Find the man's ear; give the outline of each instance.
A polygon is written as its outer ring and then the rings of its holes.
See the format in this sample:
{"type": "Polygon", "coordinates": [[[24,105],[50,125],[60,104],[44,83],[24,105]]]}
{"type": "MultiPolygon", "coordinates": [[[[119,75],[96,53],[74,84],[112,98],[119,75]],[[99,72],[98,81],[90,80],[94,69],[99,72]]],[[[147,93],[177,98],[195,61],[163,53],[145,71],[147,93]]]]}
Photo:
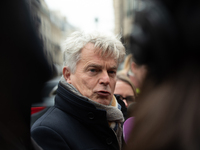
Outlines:
{"type": "Polygon", "coordinates": [[[71,73],[68,67],[65,66],[63,69],[63,76],[68,83],[71,84],[71,77],[70,79],[71,73]]]}

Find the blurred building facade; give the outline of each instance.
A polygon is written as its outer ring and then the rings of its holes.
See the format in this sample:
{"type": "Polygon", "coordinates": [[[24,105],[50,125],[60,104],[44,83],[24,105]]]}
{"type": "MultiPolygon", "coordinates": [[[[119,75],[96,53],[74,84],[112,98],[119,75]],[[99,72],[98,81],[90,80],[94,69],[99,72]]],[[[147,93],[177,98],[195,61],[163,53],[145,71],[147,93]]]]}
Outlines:
{"type": "Polygon", "coordinates": [[[114,11],[115,19],[115,34],[120,34],[124,36],[125,36],[130,33],[132,29],[132,25],[134,21],[135,10],[139,8],[141,4],[141,0],[113,0],[114,11]]]}
{"type": "MultiPolygon", "coordinates": [[[[115,34],[120,34],[122,36],[123,40],[124,41],[126,45],[126,39],[128,39],[129,35],[134,27],[133,25],[134,21],[135,11],[137,9],[141,6],[141,0],[113,0],[114,13],[115,17],[115,34]]],[[[129,54],[128,48],[127,46],[127,50],[129,54]]]]}
{"type": "Polygon", "coordinates": [[[66,36],[76,30],[76,28],[69,24],[67,21],[66,17],[64,16],[58,11],[49,10],[49,9],[47,5],[44,0],[30,0],[30,9],[32,10],[33,14],[33,18],[35,25],[38,29],[38,33],[43,42],[44,52],[53,68],[55,73],[54,72],[55,76],[57,75],[61,75],[62,71],[62,54],[61,43],[65,40],[66,36]]]}

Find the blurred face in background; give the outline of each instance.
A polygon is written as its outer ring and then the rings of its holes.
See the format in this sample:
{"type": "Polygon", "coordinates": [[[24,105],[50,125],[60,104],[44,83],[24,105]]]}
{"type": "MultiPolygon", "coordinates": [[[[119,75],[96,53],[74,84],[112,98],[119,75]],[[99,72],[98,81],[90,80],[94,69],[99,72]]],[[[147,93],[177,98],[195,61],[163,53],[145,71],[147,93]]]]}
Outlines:
{"type": "Polygon", "coordinates": [[[145,65],[138,66],[136,63],[132,62],[131,67],[132,72],[134,73],[134,77],[136,81],[134,82],[137,82],[137,87],[135,84],[136,87],[140,88],[142,85],[147,73],[147,69],[145,65]]]}
{"type": "Polygon", "coordinates": [[[127,108],[130,104],[130,103],[134,102],[134,93],[132,87],[127,83],[123,81],[119,80],[117,80],[115,88],[114,94],[120,95],[120,99],[123,100],[123,101],[125,104],[127,108]]]}

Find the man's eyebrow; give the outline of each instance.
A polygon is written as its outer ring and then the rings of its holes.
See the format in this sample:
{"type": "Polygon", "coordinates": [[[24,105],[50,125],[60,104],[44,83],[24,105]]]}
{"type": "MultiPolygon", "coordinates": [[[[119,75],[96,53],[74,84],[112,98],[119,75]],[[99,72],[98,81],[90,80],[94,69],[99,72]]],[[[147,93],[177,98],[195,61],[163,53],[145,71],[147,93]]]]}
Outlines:
{"type": "Polygon", "coordinates": [[[112,66],[114,67],[110,67],[109,70],[117,70],[117,66],[112,66]]]}
{"type": "Polygon", "coordinates": [[[93,67],[98,68],[102,68],[102,66],[97,64],[90,64],[85,68],[93,67]]]}
{"type": "MultiPolygon", "coordinates": [[[[87,68],[91,67],[100,68],[104,68],[100,65],[96,64],[91,64],[86,67],[87,68]]],[[[107,69],[113,69],[115,70],[119,67],[116,66],[112,66],[107,69]]]]}

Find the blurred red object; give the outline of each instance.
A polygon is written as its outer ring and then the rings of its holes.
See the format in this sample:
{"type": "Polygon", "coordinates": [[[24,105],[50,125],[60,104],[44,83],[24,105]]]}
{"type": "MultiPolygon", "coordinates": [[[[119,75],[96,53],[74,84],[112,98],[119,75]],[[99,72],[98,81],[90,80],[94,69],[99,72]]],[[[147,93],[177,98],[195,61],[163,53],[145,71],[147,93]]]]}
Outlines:
{"type": "Polygon", "coordinates": [[[31,107],[31,115],[41,111],[45,109],[47,107],[31,107]]]}

